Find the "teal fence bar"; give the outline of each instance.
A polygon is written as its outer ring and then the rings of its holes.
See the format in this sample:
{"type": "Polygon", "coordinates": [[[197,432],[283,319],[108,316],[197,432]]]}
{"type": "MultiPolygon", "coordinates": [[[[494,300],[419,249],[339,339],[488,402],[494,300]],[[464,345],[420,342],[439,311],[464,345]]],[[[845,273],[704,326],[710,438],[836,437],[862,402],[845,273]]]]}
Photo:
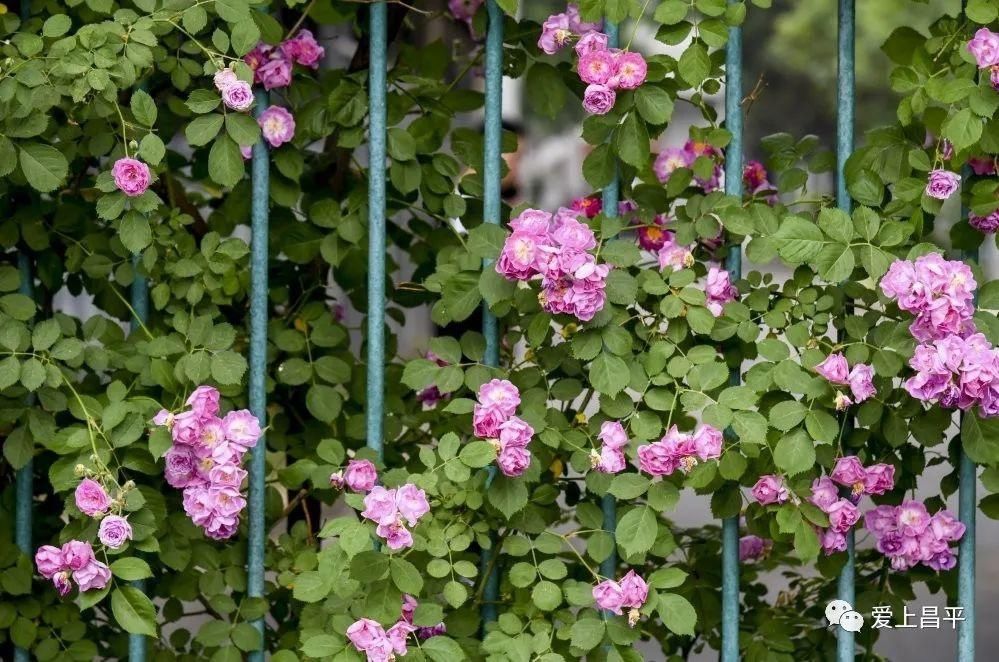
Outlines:
{"type": "MultiPolygon", "coordinates": [[[[250,347],[249,402],[252,413],[259,419],[262,430],[266,425],[266,371],[268,304],[269,188],[269,155],[266,143],[262,138],[253,146],[251,166],[252,193],[251,206],[251,240],[250,347]]],[[[264,597],[264,563],[266,539],[265,517],[266,435],[262,434],[251,456],[249,475],[249,536],[247,560],[248,570],[248,596],[253,597],[264,597]]],[[[261,635],[261,648],[248,654],[249,662],[261,662],[265,659],[264,622],[262,618],[252,622],[261,635]]],[[[268,93],[257,90],[256,95],[256,115],[262,113],[268,105],[268,93]]]]}
{"type": "MultiPolygon", "coordinates": [[[[854,149],[855,71],[855,0],[839,0],[838,17],[837,100],[837,161],[836,198],[838,208],[850,213],[852,205],[844,173],[846,162],[854,149]]],[[[838,579],[837,597],[853,606],[855,602],[855,564],[854,531],[847,532],[847,559],[838,579]]],[[[855,635],[844,628],[839,628],[837,634],[837,662],[853,661],[855,654],[855,635]]]]}
{"type": "MultiPolygon", "coordinates": [[[[618,207],[620,196],[620,182],[619,177],[617,173],[612,181],[605,187],[602,193],[602,212],[609,217],[618,217],[618,207]]],[[[602,497],[602,528],[614,536],[616,531],[617,510],[615,497],[608,493],[602,497]]],[[[615,544],[607,558],[600,565],[600,573],[605,577],[616,580],[617,557],[615,544]]],[[[605,26],[605,31],[608,37],[608,47],[613,48],[619,47],[619,24],[607,22],[605,26]]]]}
{"type": "MultiPolygon", "coordinates": [[[[130,332],[135,333],[148,318],[149,304],[149,296],[147,280],[139,271],[141,256],[137,254],[132,257],[133,268],[135,273],[130,290],[130,302],[132,309],[133,318],[130,324],[130,332]]],[[[129,634],[129,662],[145,662],[147,651],[147,637],[140,634],[129,634]]],[[[146,580],[137,580],[130,584],[142,592],[146,592],[146,580]]]]}
{"type": "Polygon", "coordinates": [[[385,2],[376,2],[370,6],[369,27],[369,53],[370,57],[369,82],[370,113],[369,124],[368,206],[369,210],[368,245],[368,275],[366,417],[366,444],[382,458],[383,452],[384,383],[384,328],[385,324],[386,178],[385,172],[387,107],[386,103],[387,11],[385,2]]]}
{"type": "MultiPolygon", "coordinates": [[[[15,544],[25,554],[31,556],[33,543],[32,535],[33,475],[33,459],[29,459],[26,465],[16,472],[15,483],[15,544]]],[[[18,264],[20,280],[19,291],[23,295],[34,298],[34,280],[32,264],[29,255],[22,250],[18,255],[18,264]]],[[[16,646],[14,653],[14,662],[28,662],[30,658],[29,651],[16,646]]],[[[22,6],[22,15],[26,16],[28,12],[26,1],[22,6]]]]}
{"type": "MultiPolygon", "coordinates": [[[[725,88],[725,124],[732,137],[726,150],[725,167],[725,194],[741,197],[743,192],[743,117],[741,105],[743,91],[742,34],[741,27],[729,27],[726,51],[725,88]]],[[[736,662],[739,658],[739,515],[722,519],[722,601],[721,652],[720,659],[724,662],[736,662]]],[[[733,283],[741,278],[742,246],[734,243],[729,246],[725,266],[733,283]]],[[[740,367],[735,367],[730,376],[731,383],[738,383],[740,376],[740,367]]]]}
{"type": "MultiPolygon", "coordinates": [[[[501,224],[502,132],[503,44],[503,12],[494,0],[486,0],[488,22],[485,59],[484,157],[483,168],[483,219],[485,223],[501,224]]],[[[480,611],[482,623],[494,622],[497,617],[496,603],[499,593],[499,574],[492,559],[495,549],[482,550],[480,561],[482,572],[489,572],[484,578],[483,600],[480,611]]],[[[487,304],[483,303],[482,312],[482,327],[486,345],[484,361],[486,365],[494,367],[499,365],[499,332],[497,319],[490,311],[487,304]]],[[[496,466],[491,465],[487,477],[487,487],[496,476],[496,466]]]]}

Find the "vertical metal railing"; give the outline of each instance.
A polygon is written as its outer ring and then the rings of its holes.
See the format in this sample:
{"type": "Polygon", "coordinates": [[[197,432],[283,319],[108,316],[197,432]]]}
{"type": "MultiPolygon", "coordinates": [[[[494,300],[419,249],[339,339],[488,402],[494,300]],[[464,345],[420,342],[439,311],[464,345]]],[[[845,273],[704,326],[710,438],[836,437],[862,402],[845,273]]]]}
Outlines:
{"type": "MultiPolygon", "coordinates": [[[[32,552],[32,528],[33,476],[33,456],[23,467],[16,472],[15,481],[15,543],[22,553],[30,556],[32,552]]],[[[18,251],[19,293],[34,299],[34,278],[31,260],[25,249],[18,251]]],[[[29,662],[30,656],[28,651],[20,647],[14,647],[14,662],[29,662]]],[[[20,6],[20,15],[22,23],[30,17],[31,0],[22,0],[20,6]]]]}
{"type": "Polygon", "coordinates": [[[387,9],[385,2],[376,2],[370,6],[369,25],[369,96],[370,100],[369,131],[368,204],[369,219],[368,236],[368,300],[367,323],[366,396],[366,442],[368,447],[376,451],[380,459],[383,453],[384,365],[386,213],[386,177],[385,172],[387,107],[386,103],[387,9]]]}
{"type": "MultiPolygon", "coordinates": [[[[141,254],[136,254],[132,256],[133,272],[133,280],[130,290],[130,301],[133,315],[130,325],[130,332],[133,333],[140,328],[148,319],[149,305],[149,296],[147,280],[139,271],[141,260],[141,254]]],[[[145,635],[132,633],[129,637],[129,662],[145,662],[147,653],[147,639],[145,635]]],[[[143,592],[146,590],[146,580],[136,580],[131,583],[133,587],[143,592]]]]}
{"type": "MultiPolygon", "coordinates": [[[[262,136],[252,148],[251,171],[252,190],[251,207],[251,224],[250,350],[249,397],[250,409],[259,421],[262,429],[266,427],[266,396],[269,244],[269,154],[267,146],[262,136]]],[[[249,535],[247,559],[248,571],[248,597],[264,597],[264,563],[266,540],[265,515],[266,435],[262,434],[252,454],[249,472],[249,535]]],[[[260,649],[247,654],[249,662],[263,662],[265,658],[265,624],[262,616],[251,623],[260,633],[260,649]]],[[[268,94],[258,89],[255,93],[255,111],[258,116],[267,108],[268,94]]]]}
{"type": "MultiPolygon", "coordinates": [[[[502,129],[503,47],[503,12],[495,0],[486,0],[488,23],[485,49],[485,86],[483,187],[483,219],[485,223],[501,224],[502,129]]],[[[480,568],[489,574],[482,579],[485,583],[480,613],[483,624],[497,619],[497,602],[499,591],[499,575],[492,558],[499,551],[493,548],[481,551],[480,568]]],[[[492,367],[498,366],[500,353],[498,321],[488,308],[488,304],[482,303],[482,328],[486,346],[484,360],[485,364],[492,367]]],[[[496,465],[491,465],[487,477],[487,488],[496,476],[496,465]]]]}
{"type": "MultiPolygon", "coordinates": [[[[616,500],[613,494],[607,493],[602,498],[602,528],[610,533],[615,539],[615,543],[611,548],[610,554],[600,565],[600,572],[604,577],[615,579],[617,563],[616,542],[616,523],[617,517],[616,500]]],[[[602,212],[609,217],[617,217],[620,198],[620,185],[619,170],[615,165],[615,175],[610,183],[602,191],[602,212]]],[[[608,21],[605,25],[605,29],[608,39],[608,47],[617,48],[620,42],[619,25],[608,21]]]]}
{"type": "MultiPolygon", "coordinates": [[[[725,167],[725,194],[741,197],[743,192],[743,118],[741,105],[742,97],[742,31],[740,26],[729,27],[725,66],[725,124],[732,137],[726,150],[725,167]]],[[[739,514],[722,520],[722,625],[721,662],[736,662],[739,658],[739,514]]],[[[742,243],[734,243],[729,246],[725,266],[733,284],[741,277],[742,243]]],[[[738,383],[740,376],[740,366],[733,369],[730,379],[731,383],[738,383]]]]}
{"type": "MultiPolygon", "coordinates": [[[[855,0],[839,0],[838,17],[837,94],[837,160],[836,199],[838,208],[849,214],[852,206],[845,176],[845,167],[854,147],[855,75],[855,0]]],[[[853,530],[846,533],[847,559],[838,579],[837,597],[853,606],[855,602],[855,536],[853,530]]],[[[837,634],[837,662],[853,661],[855,654],[854,633],[844,628],[839,628],[837,634]]]]}

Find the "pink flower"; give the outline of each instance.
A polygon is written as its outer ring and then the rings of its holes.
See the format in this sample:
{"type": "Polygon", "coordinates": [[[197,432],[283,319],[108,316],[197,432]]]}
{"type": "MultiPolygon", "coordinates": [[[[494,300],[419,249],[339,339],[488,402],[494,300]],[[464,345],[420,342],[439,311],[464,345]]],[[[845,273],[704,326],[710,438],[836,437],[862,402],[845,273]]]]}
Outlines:
{"type": "Polygon", "coordinates": [[[521,475],[526,471],[530,464],[531,460],[531,454],[527,449],[521,446],[508,446],[501,449],[497,457],[497,464],[503,474],[510,477],[516,477],[521,475]]]}
{"type": "Polygon", "coordinates": [[[540,256],[540,248],[544,239],[535,234],[514,231],[506,240],[495,266],[495,271],[508,280],[513,281],[527,280],[539,273],[537,267],[540,256]]]}
{"type": "Polygon", "coordinates": [[[527,423],[518,417],[513,416],[499,426],[499,433],[498,437],[501,449],[512,447],[525,448],[531,440],[534,434],[533,428],[527,423]]]}
{"type": "Polygon", "coordinates": [[[264,139],[269,143],[272,148],[276,148],[292,140],[296,127],[294,119],[290,112],[283,107],[272,105],[258,116],[258,123],[261,128],[264,139]]]}
{"type": "Polygon", "coordinates": [[[622,449],[628,445],[628,436],[622,424],[617,421],[604,421],[601,426],[600,432],[598,436],[605,448],[616,449],[622,449]]]}
{"type": "Polygon", "coordinates": [[[608,36],[602,32],[592,31],[583,35],[579,40],[574,47],[577,56],[581,57],[586,54],[596,51],[606,50],[608,43],[608,36]]]}
{"type": "Polygon", "coordinates": [[[592,588],[592,594],[597,606],[603,609],[619,615],[623,613],[622,608],[624,605],[625,596],[621,586],[617,582],[608,579],[601,582],[592,588]]]}
{"type": "Polygon", "coordinates": [[[449,0],[448,7],[455,19],[466,22],[470,25],[473,18],[483,2],[483,0],[449,0]]]}
{"type": "Polygon", "coordinates": [[[603,115],[609,112],[613,107],[616,102],[616,94],[614,90],[602,84],[591,84],[584,90],[583,107],[589,113],[595,115],[603,115]]]}
{"type": "Polygon", "coordinates": [[[324,48],[318,44],[310,30],[302,29],[293,38],[282,43],[280,47],[283,54],[297,64],[317,69],[325,53],[324,48]]]}
{"type": "Polygon", "coordinates": [[[843,456],[838,459],[830,476],[833,481],[839,484],[853,489],[854,494],[862,494],[867,475],[866,471],[859,459],[855,456],[843,456]]]}
{"type": "Polygon", "coordinates": [[[329,478],[329,483],[331,488],[338,490],[344,489],[345,485],[345,480],[342,471],[332,472],[329,478]]]}
{"type": "Polygon", "coordinates": [[[62,567],[71,570],[79,570],[86,566],[94,560],[94,555],[92,547],[89,542],[74,540],[70,540],[62,546],[61,550],[63,562],[62,567]]]}
{"type": "Polygon", "coordinates": [[[361,512],[361,516],[384,525],[392,524],[396,519],[397,510],[396,503],[396,490],[375,485],[365,496],[364,501],[365,509],[361,512]]]}
{"type": "Polygon", "coordinates": [[[531,234],[541,237],[547,236],[549,232],[552,219],[552,214],[543,210],[533,209],[529,208],[520,213],[518,216],[511,220],[509,225],[513,231],[531,234]]]}
{"type": "Polygon", "coordinates": [[[907,536],[915,536],[921,534],[930,525],[930,517],[924,504],[912,500],[903,502],[897,511],[898,517],[898,526],[900,531],[907,536]]]}
{"type": "Polygon", "coordinates": [[[937,538],[951,542],[956,542],[962,538],[965,532],[966,528],[964,524],[956,519],[950,511],[946,510],[942,510],[932,516],[930,526],[933,533],[937,538]]]}
{"type": "Polygon", "coordinates": [[[91,479],[84,479],[77,487],[75,491],[75,503],[78,509],[86,515],[93,517],[102,514],[107,511],[111,504],[111,500],[101,484],[91,479]]]}
{"type": "Polygon", "coordinates": [[[848,381],[853,397],[854,403],[859,403],[867,400],[877,393],[872,381],[873,377],[873,368],[865,364],[856,364],[850,372],[848,377],[848,381]]]}
{"type": "Polygon", "coordinates": [[[974,38],[969,41],[967,45],[968,50],[974,56],[979,68],[983,69],[991,67],[995,65],[999,65],[999,34],[993,33],[987,28],[982,27],[976,32],[974,38]]]}
{"type": "Polygon", "coordinates": [[[638,87],[645,81],[647,74],[647,64],[644,58],[640,53],[624,51],[614,54],[614,71],[610,84],[614,87],[622,89],[634,89],[638,87]]]}
{"type": "Polygon", "coordinates": [[[980,216],[969,212],[968,220],[970,225],[981,232],[988,234],[994,234],[999,228],[999,210],[995,210],[986,216],[980,216]]]}
{"type": "MultiPolygon", "coordinates": [[[[274,55],[276,48],[263,42],[261,42],[244,56],[244,61],[254,72],[258,69],[274,55]]],[[[260,82],[258,79],[254,82],[260,82]]]]}
{"type": "Polygon", "coordinates": [[[657,155],[653,165],[653,170],[657,177],[661,183],[667,183],[672,173],[679,168],[688,168],[692,165],[694,160],[686,150],[679,148],[672,147],[663,150],[657,155]]]}
{"type": "Polygon", "coordinates": [[[982,156],[976,156],[969,158],[968,163],[975,175],[982,176],[996,174],[997,170],[996,166],[997,164],[995,157],[984,155],[982,156]]]}
{"type": "Polygon", "coordinates": [[[425,492],[414,485],[407,483],[399,488],[396,492],[395,502],[399,512],[406,520],[410,526],[415,526],[420,518],[429,512],[430,508],[425,492]]]}
{"type": "Polygon", "coordinates": [[[574,199],[571,204],[571,210],[582,213],[588,218],[592,219],[602,212],[602,199],[600,195],[595,194],[574,199]]]}
{"type": "Polygon", "coordinates": [[[111,576],[111,572],[108,566],[101,562],[94,560],[82,568],[73,572],[72,577],[77,583],[81,592],[85,592],[94,589],[102,589],[109,583],[111,576]]]}
{"type": "Polygon", "coordinates": [[[247,476],[247,472],[238,465],[231,463],[218,464],[210,469],[208,473],[208,480],[211,485],[215,487],[226,487],[238,490],[247,476]]]}
{"type": "Polygon", "coordinates": [[[609,50],[590,50],[579,57],[578,70],[580,79],[587,84],[605,86],[615,73],[615,57],[609,50]]]}
{"type": "Polygon", "coordinates": [[[615,474],[624,470],[626,466],[626,459],[623,452],[605,445],[599,452],[595,450],[591,451],[591,467],[600,473],[615,474]]]}
{"type": "Polygon", "coordinates": [[[376,534],[384,539],[387,545],[390,549],[395,550],[411,547],[413,543],[412,533],[406,528],[402,522],[395,521],[389,524],[379,524],[376,528],[376,534]]]}
{"type": "Polygon", "coordinates": [[[42,545],[36,552],[34,557],[37,569],[40,575],[47,579],[51,579],[56,573],[62,570],[66,567],[63,553],[61,549],[50,545],[42,545]]]}
{"type": "Polygon", "coordinates": [[[347,487],[355,492],[369,492],[374,486],[377,479],[377,471],[375,465],[371,462],[367,460],[350,460],[344,474],[344,480],[347,487]]]}
{"type": "Polygon", "coordinates": [[[199,483],[203,481],[198,471],[198,460],[192,448],[188,446],[174,444],[167,452],[164,457],[165,465],[165,476],[167,483],[176,488],[184,488],[190,485],[199,483]]]}
{"type": "Polygon", "coordinates": [[[367,618],[363,618],[350,625],[346,631],[346,636],[358,651],[365,651],[380,643],[386,639],[386,633],[383,627],[375,621],[367,618]]]}
{"type": "Polygon", "coordinates": [[[705,424],[694,433],[692,440],[694,448],[700,460],[718,459],[721,453],[723,438],[723,433],[710,425],[705,424]]]}
{"type": "Polygon", "coordinates": [[[213,77],[214,84],[218,91],[222,92],[230,85],[236,83],[239,79],[233,70],[229,68],[223,68],[216,72],[213,77]]]}
{"type": "Polygon", "coordinates": [[[235,446],[242,452],[255,447],[262,433],[259,422],[256,416],[248,410],[235,410],[230,412],[221,420],[221,429],[225,439],[235,446]]]}
{"type": "Polygon", "coordinates": [[[743,171],[743,182],[746,189],[750,191],[754,191],[765,186],[769,187],[768,176],[765,166],[759,161],[755,160],[751,160],[745,163],[743,171]]]}
{"type": "Polygon", "coordinates": [[[222,99],[225,105],[229,108],[238,111],[245,111],[251,107],[254,101],[254,96],[251,86],[247,83],[240,80],[236,80],[221,90],[222,99]]]}
{"type": "Polygon", "coordinates": [[[622,607],[626,607],[635,609],[639,609],[643,606],[647,599],[648,593],[648,586],[646,582],[632,570],[630,570],[619,582],[622,593],[622,607]]]}
{"type": "Polygon", "coordinates": [[[115,515],[108,515],[102,519],[99,526],[98,537],[105,546],[112,549],[118,549],[128,541],[132,539],[132,528],[126,518],[115,515]]]}
{"type": "Polygon", "coordinates": [[[478,438],[489,439],[498,437],[500,425],[507,419],[502,412],[495,408],[491,408],[480,404],[475,404],[473,408],[473,432],[478,438]]]}
{"type": "Polygon", "coordinates": [[[70,573],[67,571],[60,571],[53,575],[52,579],[53,583],[61,597],[65,597],[72,589],[72,583],[70,580],[70,573]]]}
{"type": "Polygon", "coordinates": [[[161,408],[153,418],[151,422],[155,425],[160,426],[167,426],[168,428],[172,428],[174,420],[174,415],[170,412],[161,408]]]}
{"type": "Polygon", "coordinates": [[[946,170],[936,169],[930,171],[928,181],[925,190],[926,195],[933,198],[943,200],[947,199],[958,189],[961,176],[955,173],[946,170]]]}
{"type": "Polygon", "coordinates": [[[116,187],[127,196],[134,197],[142,195],[149,187],[151,175],[148,165],[139,160],[127,157],[117,159],[112,168],[112,174],[116,187]]]}
{"type": "Polygon", "coordinates": [[[708,273],[705,291],[706,291],[706,306],[712,313],[716,317],[720,316],[722,312],[724,304],[735,300],[738,295],[738,290],[732,285],[729,273],[716,267],[711,267],[708,273]]]}
{"type": "Polygon", "coordinates": [[[840,499],[829,507],[826,511],[829,517],[830,524],[830,528],[835,531],[842,533],[848,532],[859,519],[860,515],[859,509],[853,503],[846,499],[840,499]]]}
{"type": "Polygon", "coordinates": [[[586,251],[596,247],[596,240],[593,232],[590,227],[569,216],[562,216],[551,234],[552,238],[560,248],[578,251],[586,251]]]}
{"type": "Polygon", "coordinates": [[[826,476],[822,476],[813,481],[811,488],[811,492],[810,501],[824,512],[828,512],[830,507],[839,499],[839,495],[838,490],[830,478],[826,476]]]}
{"type": "Polygon", "coordinates": [[[573,33],[570,28],[569,17],[564,13],[552,15],[542,23],[542,32],[538,42],[538,47],[547,54],[551,55],[556,53],[567,44],[573,33]]]}
{"type": "MultiPolygon", "coordinates": [[[[281,54],[276,57],[273,57],[262,64],[255,70],[255,82],[262,84],[266,90],[286,87],[291,84],[292,76],[292,62],[281,54]]],[[[274,51],[276,54],[280,51],[274,51]]]]}
{"type": "Polygon", "coordinates": [[[864,514],[864,526],[869,530],[878,538],[882,537],[887,533],[897,531],[897,522],[898,508],[893,506],[883,505],[875,508],[864,514]]]}
{"type": "Polygon", "coordinates": [[[821,531],[819,537],[822,550],[827,556],[833,553],[846,551],[847,546],[845,533],[830,528],[821,531]]]}
{"type": "Polygon", "coordinates": [[[889,464],[879,463],[866,468],[864,482],[864,489],[867,494],[874,495],[880,495],[886,493],[894,488],[894,479],[895,467],[889,464]]]}
{"type": "Polygon", "coordinates": [[[752,494],[756,501],[762,505],[778,504],[786,502],[790,496],[780,477],[772,475],[765,475],[758,480],[751,490],[752,494]]]}
{"type": "Polygon", "coordinates": [[[740,538],[739,543],[739,560],[742,562],[758,560],[766,555],[772,547],[772,541],[763,539],[758,536],[750,534],[740,538]]]}
{"type": "Polygon", "coordinates": [[[503,415],[504,420],[514,414],[521,401],[519,389],[507,380],[493,379],[479,387],[477,395],[478,402],[484,407],[496,410],[503,415]]]}
{"type": "Polygon", "coordinates": [[[218,414],[220,409],[219,405],[220,397],[218,390],[210,386],[198,386],[187,399],[186,404],[191,407],[195,415],[200,419],[212,418],[218,414]]]}
{"type": "Polygon", "coordinates": [[[387,638],[391,645],[393,650],[397,655],[404,656],[407,652],[407,639],[409,635],[417,629],[404,620],[400,620],[387,631],[387,638]]]}
{"type": "Polygon", "coordinates": [[[688,247],[678,245],[671,240],[667,240],[657,254],[660,269],[664,271],[668,268],[671,270],[679,270],[693,266],[694,262],[694,256],[688,247]]]}
{"type": "Polygon", "coordinates": [[[835,353],[830,355],[822,362],[815,367],[816,372],[830,382],[836,384],[847,384],[849,380],[849,366],[847,361],[843,354],[839,353],[835,353]]]}

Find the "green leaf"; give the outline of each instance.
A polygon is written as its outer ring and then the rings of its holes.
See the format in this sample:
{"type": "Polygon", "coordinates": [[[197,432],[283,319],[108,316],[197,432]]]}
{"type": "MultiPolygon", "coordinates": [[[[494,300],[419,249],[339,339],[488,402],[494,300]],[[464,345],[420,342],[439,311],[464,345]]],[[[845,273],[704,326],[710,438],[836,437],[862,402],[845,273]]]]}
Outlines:
{"type": "Polygon", "coordinates": [[[806,262],[817,256],[826,243],[822,232],[813,222],[797,216],[789,216],[784,219],[774,237],[778,242],[778,252],[782,258],[793,264],[806,262]]]}
{"type": "Polygon", "coordinates": [[[52,146],[35,143],[28,143],[20,145],[19,161],[24,177],[33,188],[41,192],[48,192],[57,189],[67,175],[68,169],[68,163],[63,154],[52,146]]]}
{"type": "Polygon", "coordinates": [[[194,113],[201,114],[210,112],[219,106],[221,102],[221,98],[218,92],[213,89],[197,89],[191,93],[186,104],[194,113]]]}
{"type": "Polygon", "coordinates": [[[241,20],[233,26],[231,33],[231,45],[236,54],[240,56],[244,55],[252,49],[260,40],[261,36],[260,31],[255,22],[248,20],[241,20]]]}
{"type": "Polygon", "coordinates": [[[678,63],[678,70],[682,79],[692,87],[698,88],[707,78],[711,70],[710,58],[703,44],[695,42],[688,46],[681,56],[678,63]]]}
{"type": "Polygon", "coordinates": [[[410,562],[398,557],[393,557],[391,562],[390,573],[392,580],[398,589],[403,592],[415,595],[419,595],[423,587],[423,578],[418,569],[410,562]]]}
{"type": "Polygon", "coordinates": [[[115,577],[128,581],[133,581],[152,577],[152,572],[147,562],[142,559],[135,557],[125,557],[117,560],[110,564],[110,568],[115,577]]]}
{"type": "Polygon", "coordinates": [[[855,261],[853,250],[849,245],[837,244],[829,244],[822,249],[814,259],[815,264],[818,268],[819,276],[828,282],[836,283],[846,280],[852,273],[855,266],[855,261]]]}
{"type": "Polygon", "coordinates": [[[674,25],[685,19],[690,8],[690,4],[682,0],[663,0],[656,9],[653,18],[654,21],[665,25],[674,25]]]}
{"type": "Polygon", "coordinates": [[[209,173],[214,181],[223,186],[235,186],[243,177],[245,173],[245,166],[238,144],[227,136],[221,136],[214,143],[210,151],[208,163],[209,173]]]}
{"type": "Polygon", "coordinates": [[[816,456],[813,442],[803,431],[799,430],[792,434],[785,435],[777,444],[774,450],[774,461],[777,467],[789,475],[795,475],[812,468],[815,464],[816,456]]]}
{"type": "Polygon", "coordinates": [[[660,593],[657,610],[664,625],[671,631],[680,635],[693,635],[695,626],[697,622],[697,614],[690,602],[680,595],[668,593],[660,593]]]}
{"type": "Polygon", "coordinates": [[[516,17],[518,10],[519,0],[496,0],[497,6],[503,10],[508,15],[512,17],[516,17]]]}
{"type": "Polygon", "coordinates": [[[571,628],[571,646],[587,651],[591,650],[597,646],[603,640],[605,629],[605,625],[603,621],[595,618],[587,618],[576,621],[571,628]]]}
{"type": "Polygon", "coordinates": [[[442,302],[452,321],[461,321],[467,318],[479,307],[482,297],[479,287],[479,275],[475,272],[465,271],[452,276],[444,285],[442,291],[442,302]]]}
{"type": "Polygon", "coordinates": [[[120,586],[111,593],[111,606],[113,614],[117,622],[126,632],[156,637],[155,609],[149,598],[136,588],[129,586],[120,586]]]}
{"type": "Polygon", "coordinates": [[[246,114],[236,113],[228,113],[225,117],[225,123],[227,134],[239,145],[248,147],[254,145],[259,140],[261,132],[260,127],[254,118],[246,114]]]}
{"type": "Polygon", "coordinates": [[[133,253],[139,253],[152,242],[152,234],[148,219],[144,216],[136,212],[130,212],[122,219],[119,237],[126,249],[133,253]]]}
{"type": "Polygon", "coordinates": [[[583,167],[583,175],[589,185],[595,189],[601,189],[612,181],[616,172],[616,160],[609,144],[601,144],[593,149],[584,160],[583,167]]]}
{"type": "Polygon", "coordinates": [[[563,598],[561,589],[554,583],[550,581],[542,581],[534,586],[531,594],[534,605],[543,611],[552,611],[562,604],[563,598]]]}
{"type": "Polygon", "coordinates": [[[964,108],[948,118],[942,125],[942,136],[951,141],[955,150],[960,151],[972,146],[981,138],[984,126],[983,120],[972,113],[969,108],[964,108]]]}
{"type": "Polygon", "coordinates": [[[602,353],[590,364],[589,373],[589,380],[592,386],[601,393],[611,397],[615,396],[627,386],[630,380],[630,372],[626,363],[620,358],[607,353],[602,353]]]}
{"type": "Polygon", "coordinates": [[[526,83],[527,89],[527,97],[529,105],[541,115],[550,118],[556,117],[557,113],[565,107],[567,90],[561,74],[554,66],[543,62],[535,62],[528,71],[526,83]]]}
{"type": "Polygon", "coordinates": [[[489,442],[483,441],[474,441],[464,446],[459,453],[460,460],[467,466],[474,468],[480,468],[486,466],[495,460],[497,454],[495,449],[489,442]]]}
{"type": "Polygon", "coordinates": [[[527,487],[522,480],[518,480],[501,475],[497,475],[489,489],[487,495],[489,502],[508,519],[527,505],[529,496],[527,487]]]}
{"type": "Polygon", "coordinates": [[[615,135],[615,146],[622,161],[637,168],[641,168],[647,165],[650,157],[650,139],[646,126],[638,117],[636,113],[629,113],[622,124],[618,128],[615,135]]]}
{"type": "Polygon", "coordinates": [[[494,259],[500,254],[508,234],[505,230],[498,225],[490,223],[484,223],[469,231],[467,245],[469,252],[478,257],[485,259],[494,259]]]}
{"type": "Polygon", "coordinates": [[[240,384],[248,366],[246,359],[239,353],[227,350],[218,352],[211,357],[211,370],[212,378],[220,384],[225,385],[231,385],[240,384]]]}
{"type": "Polygon", "coordinates": [[[651,85],[643,85],[635,91],[635,103],[639,113],[649,124],[660,125],[667,123],[672,115],[674,107],[674,103],[668,92],[661,88],[651,85]]]}
{"type": "Polygon", "coordinates": [[[332,423],[340,414],[342,410],[343,398],[334,387],[321,384],[312,384],[306,394],[306,407],[315,418],[325,423],[332,423]]]}
{"type": "Polygon", "coordinates": [[[145,127],[152,127],[155,125],[157,117],[157,108],[155,102],[148,93],[141,89],[138,89],[133,92],[130,103],[131,110],[136,120],[145,127]]]}
{"type": "Polygon", "coordinates": [[[969,412],[963,418],[961,426],[961,437],[962,447],[967,455],[977,464],[993,464],[999,461],[999,419],[995,418],[981,419],[977,412],[969,412]]]}
{"type": "Polygon", "coordinates": [[[620,520],[616,528],[616,535],[617,543],[627,556],[646,552],[653,547],[658,531],[658,524],[655,512],[650,506],[639,506],[628,511],[620,520]]]}
{"type": "Polygon", "coordinates": [[[185,135],[190,146],[199,146],[207,144],[213,140],[218,134],[224,122],[224,116],[220,114],[211,114],[198,116],[188,124],[185,130],[185,135]]]}
{"type": "Polygon", "coordinates": [[[148,133],[140,140],[138,153],[142,160],[148,164],[154,166],[158,165],[161,161],[165,154],[166,148],[162,140],[156,134],[148,133]]]}
{"type": "Polygon", "coordinates": [[[52,38],[59,37],[67,33],[72,26],[72,22],[68,15],[62,14],[55,14],[46,19],[42,27],[42,33],[45,37],[52,38]]]}
{"type": "Polygon", "coordinates": [[[850,243],[854,237],[854,230],[853,223],[849,215],[845,212],[837,208],[826,207],[820,210],[818,217],[818,225],[829,237],[836,241],[846,244],[850,243]]]}
{"type": "Polygon", "coordinates": [[[301,651],[309,657],[318,659],[330,657],[344,649],[346,642],[342,637],[328,634],[319,634],[310,637],[304,640],[301,647],[301,651]]]}

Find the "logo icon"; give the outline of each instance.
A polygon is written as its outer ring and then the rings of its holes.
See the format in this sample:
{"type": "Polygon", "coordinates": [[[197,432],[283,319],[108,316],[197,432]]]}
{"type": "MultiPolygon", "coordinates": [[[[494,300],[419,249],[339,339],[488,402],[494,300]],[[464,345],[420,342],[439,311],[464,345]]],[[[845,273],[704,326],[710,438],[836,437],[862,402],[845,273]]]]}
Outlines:
{"type": "Polygon", "coordinates": [[[830,627],[837,625],[843,629],[850,632],[858,632],[862,629],[864,622],[863,616],[858,612],[853,609],[852,605],[843,600],[833,600],[825,607],[825,615],[830,627]]]}

